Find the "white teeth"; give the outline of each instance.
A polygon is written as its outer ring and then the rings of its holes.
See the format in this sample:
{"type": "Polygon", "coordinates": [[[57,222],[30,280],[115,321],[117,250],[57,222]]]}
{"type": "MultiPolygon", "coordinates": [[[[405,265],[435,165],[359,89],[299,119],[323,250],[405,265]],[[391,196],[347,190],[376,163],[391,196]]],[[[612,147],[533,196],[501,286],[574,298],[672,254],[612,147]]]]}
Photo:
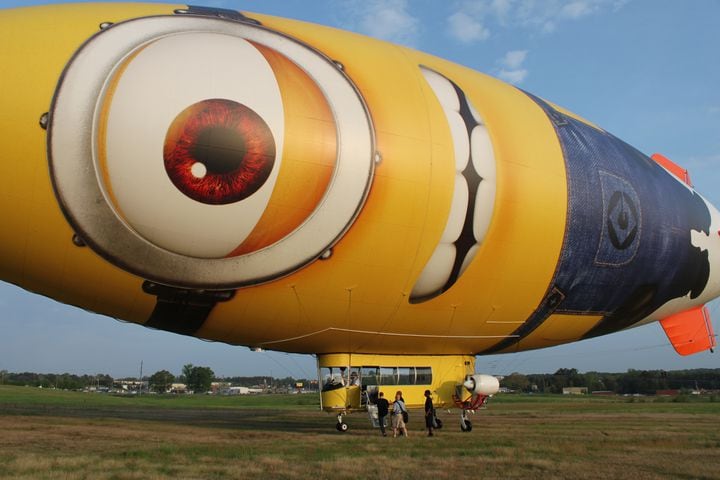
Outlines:
{"type": "Polygon", "coordinates": [[[452,137],[454,148],[456,166],[456,170],[459,172],[463,171],[466,167],[468,163],[470,155],[470,141],[468,137],[466,124],[460,114],[456,112],[445,110],[452,137]]]}
{"type": "Polygon", "coordinates": [[[471,152],[473,165],[476,171],[484,181],[490,181],[495,182],[496,174],[495,160],[491,141],[487,130],[484,126],[478,125],[472,130],[471,139],[471,152]]]}
{"type": "Polygon", "coordinates": [[[483,123],[482,117],[480,115],[471,103],[468,100],[468,106],[471,113],[474,119],[478,124],[482,125],[483,123]]]}
{"type": "Polygon", "coordinates": [[[492,217],[496,187],[494,182],[488,181],[480,181],[476,195],[473,218],[473,235],[478,243],[482,243],[488,230],[492,217]]]}
{"type": "Polygon", "coordinates": [[[482,243],[488,230],[493,213],[496,188],[496,169],[493,149],[487,129],[483,126],[479,125],[472,130],[471,137],[471,152],[473,167],[482,179],[477,189],[473,217],[473,233],[477,243],[482,243]]]}
{"type": "Polygon", "coordinates": [[[469,197],[467,182],[462,175],[456,173],[453,199],[449,216],[445,229],[440,242],[450,244],[454,243],[461,235],[467,213],[469,197]]]}
{"type": "Polygon", "coordinates": [[[460,101],[455,89],[451,82],[441,75],[433,71],[421,67],[421,71],[431,87],[442,107],[447,118],[453,142],[456,164],[456,170],[459,172],[463,171],[466,167],[470,157],[470,142],[467,133],[467,127],[462,117],[459,113],[460,109],[460,101]]]}
{"type": "Polygon", "coordinates": [[[427,298],[441,293],[455,282],[470,264],[479,249],[479,245],[485,238],[493,212],[496,176],[493,150],[487,129],[483,125],[481,116],[464,95],[459,95],[455,86],[448,79],[434,71],[421,67],[421,71],[439,101],[447,120],[453,144],[456,173],[452,202],[446,225],[440,241],[413,288],[410,300],[427,298]],[[462,239],[463,246],[472,243],[469,230],[464,231],[465,223],[470,205],[469,193],[470,187],[477,189],[473,214],[473,235],[476,242],[467,251],[463,248],[459,253],[465,258],[457,258],[458,252],[455,243],[462,239]],[[464,118],[460,115],[461,101],[467,105],[474,120],[464,118]],[[449,280],[456,262],[462,261],[457,277],[449,280]],[[472,168],[477,175],[467,172],[468,164],[472,160],[472,168]],[[468,134],[470,127],[472,132],[468,134]]]}
{"type": "Polygon", "coordinates": [[[450,276],[455,261],[456,249],[454,245],[450,244],[441,244],[438,245],[412,290],[411,297],[424,297],[436,293],[445,286],[450,276]]]}
{"type": "Polygon", "coordinates": [[[459,272],[459,276],[463,274],[466,269],[474,258],[479,248],[479,244],[478,246],[477,244],[472,247],[471,248],[466,255],[465,259],[464,259],[459,272]]]}
{"type": "Polygon", "coordinates": [[[452,84],[443,76],[431,70],[421,67],[421,71],[444,109],[448,109],[452,111],[459,112],[460,108],[460,104],[458,96],[452,84]]]}

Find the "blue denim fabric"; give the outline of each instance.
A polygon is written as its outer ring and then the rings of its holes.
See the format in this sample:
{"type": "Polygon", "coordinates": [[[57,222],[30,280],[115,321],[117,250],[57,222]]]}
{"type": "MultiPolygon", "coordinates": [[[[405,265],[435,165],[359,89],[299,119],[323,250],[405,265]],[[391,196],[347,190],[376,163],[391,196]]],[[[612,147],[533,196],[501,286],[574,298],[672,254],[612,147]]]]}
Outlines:
{"type": "Polygon", "coordinates": [[[566,166],[568,190],[568,210],[565,236],[560,258],[546,297],[527,321],[513,333],[519,337],[505,339],[483,354],[505,349],[529,334],[553,313],[602,315],[603,319],[587,336],[601,335],[632,325],[671,299],[687,295],[697,297],[706,286],[709,276],[708,254],[691,244],[691,229],[709,234],[710,214],[705,203],[693,190],[688,188],[648,157],[612,135],[565,115],[537,97],[528,94],[546,113],[554,125],[562,147],[566,166]]]}

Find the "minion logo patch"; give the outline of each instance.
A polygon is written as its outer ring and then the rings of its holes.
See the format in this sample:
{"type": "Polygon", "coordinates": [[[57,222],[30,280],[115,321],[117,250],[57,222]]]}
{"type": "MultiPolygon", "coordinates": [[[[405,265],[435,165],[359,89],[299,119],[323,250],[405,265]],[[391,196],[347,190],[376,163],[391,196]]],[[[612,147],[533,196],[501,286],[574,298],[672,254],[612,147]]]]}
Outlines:
{"type": "Polygon", "coordinates": [[[641,228],[641,215],[639,198],[632,186],[624,179],[601,170],[599,173],[602,190],[603,208],[603,228],[595,260],[595,264],[608,265],[622,265],[632,261],[639,247],[641,228]]]}

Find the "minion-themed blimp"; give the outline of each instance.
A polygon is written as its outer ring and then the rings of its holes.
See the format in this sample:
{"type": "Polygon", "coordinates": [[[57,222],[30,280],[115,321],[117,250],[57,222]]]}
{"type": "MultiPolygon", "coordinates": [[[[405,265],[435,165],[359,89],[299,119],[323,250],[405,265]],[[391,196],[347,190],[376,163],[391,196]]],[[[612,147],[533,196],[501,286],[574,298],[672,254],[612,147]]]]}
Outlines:
{"type": "Polygon", "coordinates": [[[710,350],[716,343],[704,304],[720,294],[720,215],[691,185],[686,171],[661,155],[647,156],[593,124],[548,101],[487,76],[430,55],[344,31],[263,15],[183,5],[80,4],[0,10],[0,50],[0,163],[5,181],[0,192],[0,279],[87,310],[171,332],[255,348],[317,354],[323,409],[338,413],[338,430],[345,430],[344,413],[372,408],[379,392],[402,390],[408,406],[421,405],[424,390],[432,390],[437,405],[460,407],[462,430],[472,429],[465,413],[481,407],[498,388],[497,378],[474,373],[476,355],[551,347],[659,320],[679,354],[710,350]]]}

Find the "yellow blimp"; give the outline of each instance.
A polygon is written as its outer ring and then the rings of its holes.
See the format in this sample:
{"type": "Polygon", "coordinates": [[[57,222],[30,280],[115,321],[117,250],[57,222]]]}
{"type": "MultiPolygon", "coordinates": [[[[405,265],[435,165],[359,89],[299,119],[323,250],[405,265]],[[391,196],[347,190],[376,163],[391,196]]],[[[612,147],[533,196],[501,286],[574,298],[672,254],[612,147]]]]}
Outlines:
{"type": "Polygon", "coordinates": [[[693,187],[685,171],[661,155],[647,156],[595,125],[554,104],[488,76],[420,52],[348,32],[275,17],[210,8],[152,4],[79,4],[0,10],[1,63],[0,132],[5,146],[0,161],[7,180],[0,194],[0,279],[63,302],[157,329],[249,347],[318,355],[322,408],[338,414],[338,430],[348,429],[341,416],[356,409],[374,412],[380,392],[392,399],[401,389],[408,407],[421,406],[429,389],[437,406],[458,406],[463,430],[471,430],[466,414],[483,406],[498,389],[497,378],[475,373],[475,355],[551,347],[659,320],[679,354],[691,354],[716,346],[705,304],[719,295],[720,215],[693,187]]]}

